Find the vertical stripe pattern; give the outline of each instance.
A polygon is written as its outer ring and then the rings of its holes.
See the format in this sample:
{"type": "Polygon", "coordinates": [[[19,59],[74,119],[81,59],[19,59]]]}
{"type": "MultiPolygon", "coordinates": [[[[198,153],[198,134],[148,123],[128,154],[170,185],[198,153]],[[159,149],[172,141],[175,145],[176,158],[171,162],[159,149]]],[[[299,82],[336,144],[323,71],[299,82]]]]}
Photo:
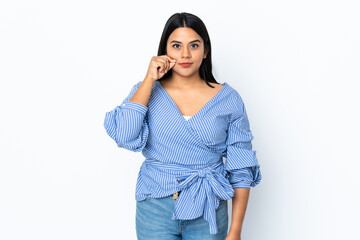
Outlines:
{"type": "Polygon", "coordinates": [[[217,94],[212,98],[193,116],[183,116],[176,104],[158,81],[154,83],[149,101],[147,106],[134,102],[129,101],[143,81],[139,81],[133,87],[128,95],[119,106],[105,114],[104,126],[108,135],[115,141],[118,147],[137,152],[141,151],[145,159],[140,168],[137,180],[135,197],[138,202],[148,198],[159,198],[166,197],[176,192],[181,191],[176,201],[172,219],[190,220],[202,216],[209,224],[211,234],[217,234],[216,212],[220,199],[231,199],[234,195],[234,188],[246,188],[255,187],[262,179],[260,167],[251,143],[253,139],[245,107],[239,93],[227,83],[222,84],[223,86],[217,94]]]}

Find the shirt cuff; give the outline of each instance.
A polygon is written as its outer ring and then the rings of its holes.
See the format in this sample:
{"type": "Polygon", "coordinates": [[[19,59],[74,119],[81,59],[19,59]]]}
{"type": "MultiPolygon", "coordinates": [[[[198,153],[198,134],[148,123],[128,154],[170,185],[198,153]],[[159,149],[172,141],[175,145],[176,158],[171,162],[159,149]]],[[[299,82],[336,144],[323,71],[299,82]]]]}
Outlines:
{"type": "Polygon", "coordinates": [[[232,183],[232,187],[233,189],[238,188],[249,188],[250,190],[251,184],[248,182],[238,182],[233,184],[232,183]]]}
{"type": "Polygon", "coordinates": [[[148,107],[136,102],[133,102],[129,101],[124,103],[121,105],[121,108],[126,109],[132,109],[137,111],[143,114],[147,114],[146,113],[148,109],[148,107]]]}

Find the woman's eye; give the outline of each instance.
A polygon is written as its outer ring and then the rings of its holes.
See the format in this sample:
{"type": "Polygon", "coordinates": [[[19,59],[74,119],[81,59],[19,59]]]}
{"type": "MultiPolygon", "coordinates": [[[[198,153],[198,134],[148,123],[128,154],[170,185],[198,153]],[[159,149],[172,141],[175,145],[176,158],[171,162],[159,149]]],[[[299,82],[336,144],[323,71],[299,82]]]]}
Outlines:
{"type": "MultiPolygon", "coordinates": [[[[178,44],[173,44],[172,46],[177,49],[178,48],[180,48],[180,45],[178,44]]],[[[192,44],[192,46],[191,44],[192,48],[197,48],[200,46],[197,44],[192,44]]]]}

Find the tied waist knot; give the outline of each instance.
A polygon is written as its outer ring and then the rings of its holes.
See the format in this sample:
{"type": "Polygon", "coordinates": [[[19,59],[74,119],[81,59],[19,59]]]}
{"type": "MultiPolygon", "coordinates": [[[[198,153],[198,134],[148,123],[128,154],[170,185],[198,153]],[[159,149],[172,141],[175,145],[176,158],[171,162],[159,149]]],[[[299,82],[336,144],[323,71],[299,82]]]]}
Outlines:
{"type": "Polygon", "coordinates": [[[220,160],[213,164],[202,169],[193,169],[183,165],[164,163],[158,161],[147,159],[147,164],[163,172],[174,175],[176,178],[176,186],[181,192],[175,203],[172,220],[180,219],[183,220],[189,220],[197,218],[203,215],[205,220],[209,223],[210,233],[215,235],[218,231],[216,221],[216,209],[219,205],[220,199],[223,200],[231,199],[234,195],[234,191],[226,176],[223,162],[220,160]]]}
{"type": "MultiPolygon", "coordinates": [[[[211,167],[205,167],[207,168],[196,170],[190,171],[190,173],[188,174],[184,174],[176,178],[178,183],[178,188],[183,189],[188,187],[192,185],[197,180],[199,180],[196,178],[206,178],[208,181],[212,176],[210,175],[214,174],[218,174],[215,170],[210,168],[211,167]]],[[[186,171],[189,172],[189,170],[186,171]]]]}
{"type": "Polygon", "coordinates": [[[198,176],[201,178],[205,177],[205,173],[206,174],[210,171],[202,170],[198,170],[198,176]]]}

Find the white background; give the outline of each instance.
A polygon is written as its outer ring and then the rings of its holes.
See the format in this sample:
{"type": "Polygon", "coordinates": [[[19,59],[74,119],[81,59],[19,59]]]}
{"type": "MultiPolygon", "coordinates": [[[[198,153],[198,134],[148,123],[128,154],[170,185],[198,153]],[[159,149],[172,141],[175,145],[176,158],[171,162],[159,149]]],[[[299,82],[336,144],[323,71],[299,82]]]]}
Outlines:
{"type": "Polygon", "coordinates": [[[238,90],[246,106],[254,139],[253,146],[257,153],[263,178],[261,183],[251,190],[242,235],[242,240],[279,240],[360,239],[358,228],[360,220],[359,167],[359,73],[360,59],[359,8],[354,1],[303,0],[299,1],[127,1],[88,1],[82,0],[36,1],[1,1],[0,6],[0,149],[0,239],[9,240],[135,239],[135,184],[143,156],[117,147],[103,127],[105,112],[112,110],[126,97],[133,85],[144,78],[151,57],[156,55],[161,34],[166,21],[174,12],[190,12],[200,17],[206,24],[212,41],[214,74],[219,83],[226,82],[238,90]]]}

